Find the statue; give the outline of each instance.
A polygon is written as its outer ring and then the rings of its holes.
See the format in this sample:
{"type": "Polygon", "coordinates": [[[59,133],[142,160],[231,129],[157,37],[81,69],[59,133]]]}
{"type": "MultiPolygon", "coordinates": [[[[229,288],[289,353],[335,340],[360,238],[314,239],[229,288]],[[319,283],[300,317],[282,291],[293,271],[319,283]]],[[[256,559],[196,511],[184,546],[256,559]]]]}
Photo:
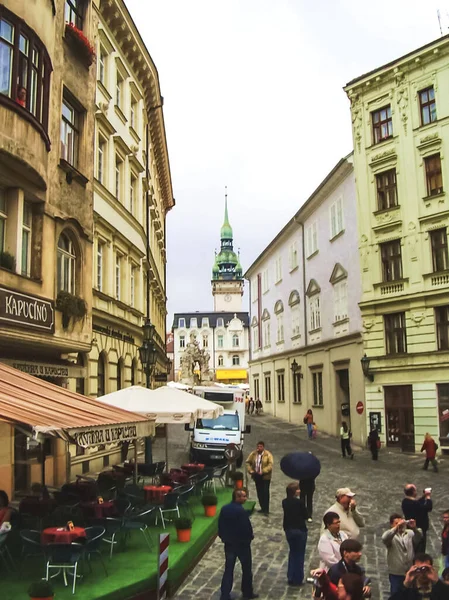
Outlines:
{"type": "Polygon", "coordinates": [[[191,332],[190,339],[181,358],[181,382],[190,386],[199,385],[205,382],[211,381],[211,376],[209,370],[210,353],[205,348],[201,349],[195,335],[191,332]]]}

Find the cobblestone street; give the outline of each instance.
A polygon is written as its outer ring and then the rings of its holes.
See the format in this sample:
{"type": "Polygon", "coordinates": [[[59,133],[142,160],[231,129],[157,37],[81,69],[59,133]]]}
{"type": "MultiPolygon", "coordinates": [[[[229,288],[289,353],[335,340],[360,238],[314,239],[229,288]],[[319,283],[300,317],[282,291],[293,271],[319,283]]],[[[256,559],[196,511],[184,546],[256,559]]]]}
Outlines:
{"type": "MultiPolygon", "coordinates": [[[[441,512],[449,506],[447,495],[447,461],[441,461],[439,474],[422,471],[423,458],[419,456],[390,453],[385,448],[381,450],[378,463],[372,462],[369,452],[357,448],[354,461],[341,459],[338,440],[322,435],[312,441],[307,440],[305,429],[269,416],[250,417],[249,422],[252,426],[252,433],[245,439],[245,458],[260,438],[274,455],[275,468],[271,488],[271,514],[267,517],[256,512],[252,517],[255,538],[252,545],[253,559],[254,589],[264,599],[310,598],[311,589],[308,584],[299,589],[287,587],[286,575],[288,548],[282,528],[282,513],[281,502],[285,495],[285,486],[290,480],[280,472],[279,463],[283,455],[292,451],[312,451],[320,459],[322,467],[314,497],[314,521],[309,527],[306,557],[306,572],[318,566],[319,560],[316,548],[323,513],[334,501],[335,490],[340,487],[349,487],[357,493],[358,506],[366,521],[360,540],[364,546],[362,562],[372,581],[372,599],[387,600],[389,591],[385,549],[381,542],[381,535],[387,528],[390,513],[400,510],[404,483],[415,482],[419,490],[429,486],[433,488],[434,511],[431,516],[431,526],[428,536],[428,552],[439,560],[441,520],[441,512]]],[[[217,538],[174,597],[184,600],[218,600],[224,561],[223,543],[217,538]]],[[[186,432],[172,428],[170,463],[177,464],[184,458],[188,443],[186,432]]],[[[234,598],[240,598],[240,566],[235,569],[234,598]]],[[[158,440],[155,450],[155,456],[162,458],[162,440],[158,440]]],[[[255,487],[249,484],[250,497],[255,499],[255,487]]]]}

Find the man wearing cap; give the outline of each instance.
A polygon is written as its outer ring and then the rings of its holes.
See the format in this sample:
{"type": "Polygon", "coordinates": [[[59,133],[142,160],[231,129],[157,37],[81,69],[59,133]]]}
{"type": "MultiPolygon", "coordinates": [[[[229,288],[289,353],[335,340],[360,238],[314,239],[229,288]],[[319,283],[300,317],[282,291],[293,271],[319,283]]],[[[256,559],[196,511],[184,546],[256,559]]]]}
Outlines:
{"type": "MultiPolygon", "coordinates": [[[[348,538],[357,539],[360,533],[360,528],[365,526],[365,522],[363,516],[358,512],[356,502],[354,498],[355,494],[348,488],[341,488],[336,491],[336,502],[324,513],[333,512],[339,515],[340,519],[340,530],[347,534],[348,538]]],[[[324,524],[323,524],[321,533],[324,533],[324,524]]]]}

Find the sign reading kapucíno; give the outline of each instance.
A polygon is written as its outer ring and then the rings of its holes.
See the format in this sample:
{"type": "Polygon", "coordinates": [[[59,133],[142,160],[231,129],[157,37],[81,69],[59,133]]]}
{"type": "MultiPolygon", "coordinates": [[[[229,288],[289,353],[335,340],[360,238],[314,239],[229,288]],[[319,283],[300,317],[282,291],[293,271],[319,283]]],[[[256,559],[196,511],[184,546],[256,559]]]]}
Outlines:
{"type": "Polygon", "coordinates": [[[75,429],[69,430],[69,434],[76,444],[85,448],[98,445],[115,443],[121,441],[130,441],[140,437],[145,437],[154,434],[154,423],[148,422],[130,423],[126,423],[117,425],[94,426],[90,428],[75,429]]]}
{"type": "Polygon", "coordinates": [[[29,294],[22,294],[0,286],[0,323],[6,323],[26,326],[36,330],[40,330],[52,333],[54,332],[54,301],[45,300],[29,294]]]}

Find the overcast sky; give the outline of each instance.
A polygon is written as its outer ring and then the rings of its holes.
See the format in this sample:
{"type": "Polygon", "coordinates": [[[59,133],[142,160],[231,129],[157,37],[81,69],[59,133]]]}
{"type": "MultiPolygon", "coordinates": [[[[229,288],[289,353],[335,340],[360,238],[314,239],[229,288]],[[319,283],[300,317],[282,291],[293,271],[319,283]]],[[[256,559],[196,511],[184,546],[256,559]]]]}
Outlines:
{"type": "Polygon", "coordinates": [[[234,232],[235,249],[241,249],[241,262],[244,271],[299,208],[337,162],[352,149],[349,103],[341,87],[348,81],[441,36],[436,11],[440,9],[444,33],[448,33],[449,0],[377,0],[374,4],[356,0],[170,0],[127,0],[127,4],[159,72],[176,207],[167,216],[168,273],[167,290],[170,328],[174,312],[213,309],[210,281],[215,249],[219,247],[219,235],[224,209],[224,186],[228,186],[229,215],[234,232]]]}

